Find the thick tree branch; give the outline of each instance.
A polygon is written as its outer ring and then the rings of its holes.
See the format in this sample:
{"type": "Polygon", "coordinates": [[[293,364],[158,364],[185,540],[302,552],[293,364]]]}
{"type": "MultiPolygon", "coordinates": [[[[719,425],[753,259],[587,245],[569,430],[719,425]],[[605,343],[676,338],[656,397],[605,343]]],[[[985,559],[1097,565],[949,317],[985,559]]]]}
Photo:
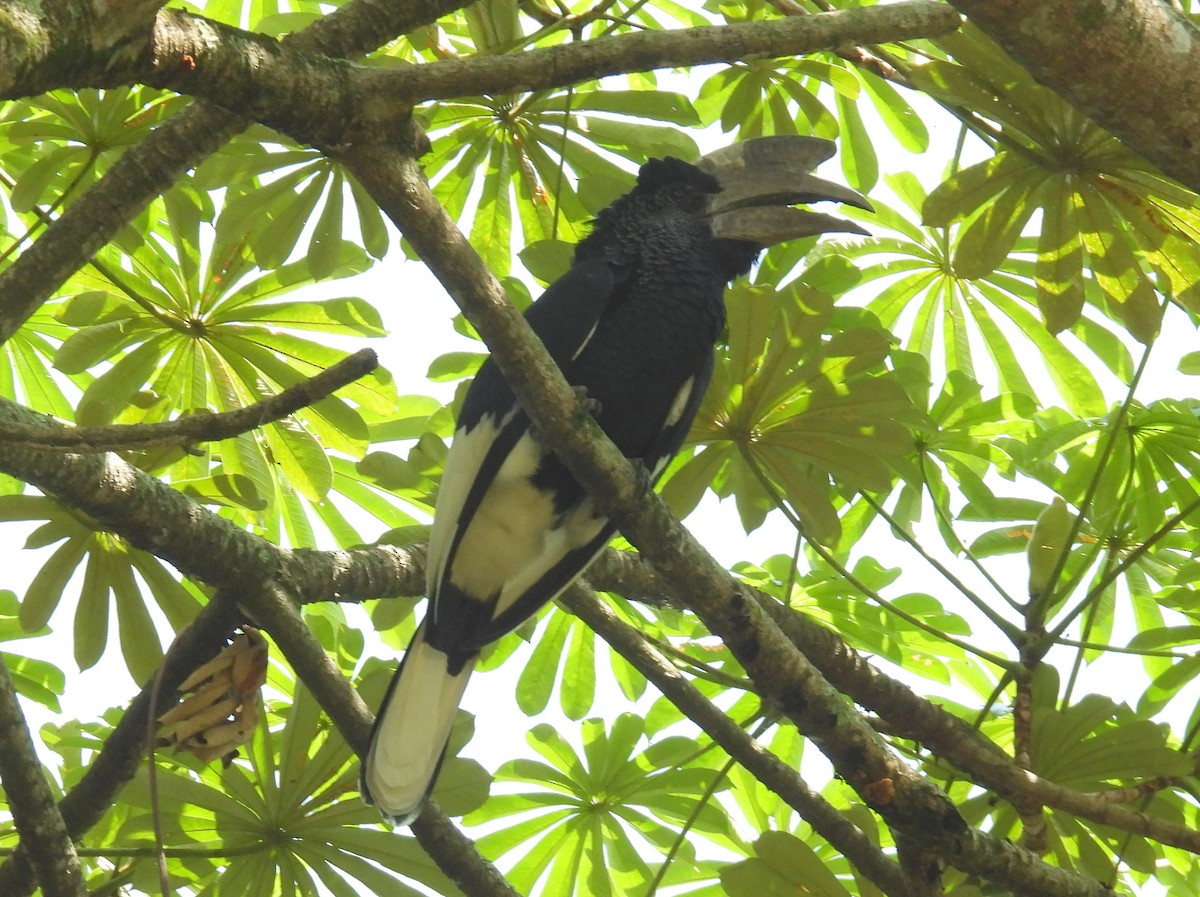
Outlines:
{"type": "MultiPolygon", "coordinates": [[[[69,33],[80,54],[94,53],[93,70],[76,63],[75,80],[54,86],[111,86],[139,81],[193,95],[242,116],[262,122],[303,143],[326,146],[368,141],[390,142],[391,135],[400,133],[414,103],[483,93],[498,94],[561,87],[614,74],[769,57],[800,55],[850,45],[936,36],[958,28],[959,17],[949,5],[933,0],[908,0],[903,3],[765,21],[667,31],[647,31],[508,54],[388,68],[358,66],[298,49],[295,41],[278,41],[175,10],[161,10],[139,56],[118,67],[103,51],[69,33]]],[[[15,97],[46,90],[44,75],[35,68],[22,80],[12,80],[0,97],[15,97]]]]}
{"type": "Polygon", "coordinates": [[[74,0],[44,0],[37,2],[10,1],[0,8],[0,97],[38,94],[83,77],[95,77],[97,71],[106,69],[114,73],[127,71],[144,49],[146,35],[153,29],[156,14],[166,0],[132,0],[123,3],[81,2],[74,0]]]}
{"type": "MultiPolygon", "coordinates": [[[[387,547],[357,552],[286,551],[204,510],[176,491],[113,456],[86,456],[0,451],[0,468],[33,484],[99,520],[132,543],[156,553],[188,575],[207,580],[232,593],[258,623],[273,636],[355,751],[365,751],[371,714],[325,655],[282,592],[283,586],[304,597],[332,599],[344,593],[361,597],[394,595],[401,583],[410,591],[418,588],[411,554],[387,547]]],[[[508,893],[496,883],[503,880],[440,813],[432,809],[413,830],[445,872],[478,897],[508,893]]],[[[95,784],[109,787],[108,798],[134,773],[138,756],[122,737],[113,747],[106,777],[95,784]]],[[[0,894],[28,894],[28,866],[15,860],[0,869],[0,894]]],[[[146,716],[139,703],[148,699],[148,689],[134,704],[118,728],[142,742],[146,716]]],[[[29,420],[38,416],[10,403],[0,403],[0,419],[29,420]]],[[[70,834],[77,838],[99,819],[99,814],[81,813],[70,834]]],[[[163,684],[170,690],[197,664],[193,662],[163,684]]],[[[238,620],[225,618],[220,625],[221,640],[238,620]]],[[[77,801],[95,808],[96,791],[77,801]]],[[[178,647],[172,650],[172,664],[184,655],[178,647]]],[[[110,804],[101,800],[100,813],[110,804]]]]}
{"type": "Polygon", "coordinates": [[[0,658],[0,778],[15,825],[45,897],[84,897],[86,890],[79,861],[39,759],[6,664],[0,658]]]}
{"type": "MultiPolygon", "coordinates": [[[[112,528],[133,541],[145,540],[145,546],[190,574],[246,581],[255,573],[277,575],[312,598],[380,596],[420,592],[422,579],[419,556],[386,547],[364,552],[284,552],[262,539],[227,525],[162,484],[115,459],[57,457],[57,461],[40,472],[36,464],[15,464],[0,457],[0,467],[19,476],[26,476],[48,490],[57,492],[69,503],[97,516],[113,518],[112,528]],[[114,494],[105,493],[104,484],[114,482],[126,484],[114,494]],[[211,557],[223,558],[219,566],[199,563],[211,557]],[[162,526],[167,521],[188,521],[180,526],[162,526]],[[89,472],[83,476],[70,468],[83,467],[89,472]],[[142,520],[152,521],[143,529],[142,520]]],[[[809,624],[807,628],[820,632],[832,651],[858,673],[865,668],[833,635],[809,624]]],[[[1113,806],[1111,824],[1122,825],[1131,814],[1113,806]]],[[[877,686],[886,679],[870,670],[876,690],[895,700],[895,693],[877,686]]],[[[946,722],[953,729],[966,727],[947,715],[946,722]]],[[[912,736],[928,742],[926,731],[912,736]]],[[[780,607],[790,620],[800,619],[780,607]]],[[[998,763],[1011,763],[1000,753],[998,763]]]]}
{"type": "Polygon", "coordinates": [[[1200,33],[1185,16],[1163,0],[1124,0],[1112,3],[1080,3],[1075,0],[949,0],[1039,80],[1158,167],[1193,190],[1200,191],[1200,79],[1196,70],[1200,52],[1200,33]],[[1163,97],[1164,102],[1148,102],[1147,97],[1163,97]]]}
{"type": "MultiPolygon", "coordinates": [[[[277,576],[301,600],[363,600],[369,597],[420,594],[423,588],[423,552],[383,546],[364,551],[286,551],[207,512],[176,491],[114,457],[79,457],[5,451],[0,452],[0,470],[25,479],[98,519],[132,543],[155,553],[190,576],[236,587],[263,577],[277,576]]],[[[974,780],[1010,799],[1025,795],[1089,819],[1200,852],[1200,835],[1170,823],[1084,796],[1029,775],[967,725],[869,666],[832,633],[763,596],[760,600],[789,637],[816,662],[836,686],[864,706],[889,716],[905,733],[968,772],[974,780]]],[[[610,551],[591,570],[592,579],[601,587],[632,595],[671,596],[674,592],[636,556],[610,551]]],[[[12,405],[0,404],[0,420],[41,421],[41,417],[12,405]]],[[[74,836],[82,831],[67,819],[74,836]]]]}
{"type": "MultiPolygon", "coordinates": [[[[286,560],[288,552],[207,511],[176,490],[113,455],[76,455],[16,450],[0,451],[0,469],[60,499],[126,538],[131,544],[162,557],[192,577],[220,586],[234,575],[272,577],[286,560]]],[[[49,419],[0,398],[0,426],[13,422],[36,425],[49,419]]]]}
{"type": "MultiPolygon", "coordinates": [[[[178,491],[113,455],[78,455],[0,448],[0,470],[34,486],[86,514],[133,545],[164,559],[185,575],[220,587],[238,588],[244,584],[278,579],[300,600],[336,600],[338,596],[364,598],[397,595],[398,583],[415,590],[414,567],[419,572],[424,553],[383,546],[368,550],[342,551],[286,550],[212,513],[178,491]]],[[[29,426],[45,426],[49,418],[0,397],[0,427],[12,422],[29,426]]]]}
{"type": "Polygon", "coordinates": [[[217,413],[204,412],[162,423],[102,426],[81,428],[29,425],[10,422],[0,433],[0,444],[19,449],[88,453],[166,445],[189,446],[203,442],[232,438],[288,416],[325,398],[378,367],[378,358],[373,350],[363,349],[311,377],[259,402],[229,412],[217,413]]]}
{"type": "MultiPolygon", "coordinates": [[[[918,742],[965,773],[974,782],[993,791],[1008,802],[1034,801],[1097,823],[1137,834],[1200,854],[1200,832],[1153,816],[1130,810],[1042,779],[1017,765],[1007,754],[968,724],[900,682],[888,676],[847,646],[836,634],[763,593],[754,593],[759,603],[794,644],[804,653],[838,689],[860,706],[881,716],[897,736],[918,742]]],[[[683,606],[680,595],[643,560],[633,553],[609,550],[589,568],[588,578],[596,588],[683,606]]]]}
{"type": "MultiPolygon", "coordinates": [[[[246,120],[203,103],[195,104],[126,151],[95,185],[68,207],[54,224],[0,276],[0,343],[6,341],[51,294],[158,196],[248,124],[246,120]]],[[[355,56],[366,53],[407,30],[432,21],[463,4],[463,0],[411,0],[402,4],[380,0],[354,0],[283,42],[285,46],[332,56],[355,56]]]]}
{"type": "Polygon", "coordinates": [[[597,505],[683,595],[711,632],[721,637],[775,707],[791,718],[831,761],[838,772],[889,825],[922,838],[951,865],[1028,893],[1060,896],[1108,894],[1103,886],[1047,865],[1004,842],[969,830],[943,792],[904,764],[791,643],[747,591],[693,539],[654,493],[644,495],[633,467],[600,430],[484,264],[433,196],[416,162],[392,149],[373,145],[344,152],[344,161],[398,226],[484,338],[514,392],[537,426],[540,439],[554,450],[593,497],[597,505]]]}

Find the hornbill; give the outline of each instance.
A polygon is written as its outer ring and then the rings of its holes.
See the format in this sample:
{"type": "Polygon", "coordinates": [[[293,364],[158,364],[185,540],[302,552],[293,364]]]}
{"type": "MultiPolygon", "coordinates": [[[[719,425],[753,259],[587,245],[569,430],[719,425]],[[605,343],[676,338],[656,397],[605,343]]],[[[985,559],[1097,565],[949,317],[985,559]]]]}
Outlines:
{"type": "MultiPolygon", "coordinates": [[[[591,232],[576,248],[573,266],[528,309],[526,318],[568,380],[584,394],[599,425],[625,455],[644,464],[652,483],[681,446],[712,373],[714,346],[724,326],[723,288],[748,270],[764,247],[790,239],[832,231],[866,232],[850,222],[791,206],[826,199],[871,209],[861,195],[808,173],[833,153],[833,143],[815,138],[773,137],[742,142],[708,154],[692,164],[670,157],[642,165],[634,188],[598,214],[591,232]]],[[[557,457],[545,449],[493,360],[486,360],[466,394],[438,494],[427,559],[429,609],[389,687],[376,720],[360,783],[364,797],[397,825],[413,821],[433,785],[460,699],[480,650],[527,619],[581,574],[616,531],[557,457]]]]}

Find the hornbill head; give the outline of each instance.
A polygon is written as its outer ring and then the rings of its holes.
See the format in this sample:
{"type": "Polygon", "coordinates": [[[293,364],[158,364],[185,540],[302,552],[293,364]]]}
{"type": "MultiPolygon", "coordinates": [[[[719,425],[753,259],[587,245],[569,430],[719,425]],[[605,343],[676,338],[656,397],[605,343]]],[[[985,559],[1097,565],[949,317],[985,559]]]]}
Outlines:
{"type": "Polygon", "coordinates": [[[721,148],[700,158],[694,165],[717,180],[721,189],[709,199],[709,221],[714,237],[744,241],[765,247],[800,237],[832,232],[870,233],[855,223],[826,214],[792,207],[796,205],[824,201],[842,202],[868,211],[874,210],[868,199],[851,189],[813,176],[810,172],[834,154],[836,144],[824,139],[796,136],[776,136],[753,139],[721,148]]]}

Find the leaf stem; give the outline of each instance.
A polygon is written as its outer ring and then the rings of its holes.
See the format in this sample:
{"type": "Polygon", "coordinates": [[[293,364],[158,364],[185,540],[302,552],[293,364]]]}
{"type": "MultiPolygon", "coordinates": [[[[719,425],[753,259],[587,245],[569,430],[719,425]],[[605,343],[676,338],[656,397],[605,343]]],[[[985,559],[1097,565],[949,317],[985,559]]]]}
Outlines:
{"type": "Polygon", "coordinates": [[[942,640],[995,665],[1004,670],[1011,670],[1012,664],[1008,659],[976,647],[943,631],[900,609],[893,603],[865,584],[846,567],[827,549],[815,540],[803,533],[803,524],[774,484],[766,476],[754,458],[744,452],[743,457],[776,506],[804,538],[807,545],[827,564],[862,594],[902,620],[936,638],[942,640]]]}
{"type": "MultiPolygon", "coordinates": [[[[1022,634],[1020,629],[1002,617],[985,601],[943,564],[931,555],[889,512],[871,496],[865,493],[860,493],[882,519],[886,521],[901,538],[907,544],[938,572],[958,591],[966,598],[1016,645],[1020,643],[1022,634]]],[[[1008,597],[989,576],[989,581],[996,586],[999,593],[1008,597]]]]}

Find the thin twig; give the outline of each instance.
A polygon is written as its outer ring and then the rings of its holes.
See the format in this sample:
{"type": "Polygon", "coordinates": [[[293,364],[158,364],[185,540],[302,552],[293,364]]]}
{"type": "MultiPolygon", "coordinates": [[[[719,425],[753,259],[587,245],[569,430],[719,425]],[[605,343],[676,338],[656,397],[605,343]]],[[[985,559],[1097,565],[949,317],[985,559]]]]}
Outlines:
{"type": "Polygon", "coordinates": [[[897,520],[878,502],[870,495],[863,491],[862,497],[876,512],[918,555],[933,567],[952,586],[965,597],[999,629],[1012,640],[1020,637],[1020,631],[990,607],[990,603],[984,600],[936,558],[932,556],[916,538],[899,524],[897,520]]]}
{"type": "Polygon", "coordinates": [[[0,443],[12,448],[77,453],[89,453],[169,445],[189,446],[201,442],[229,439],[285,417],[326,398],[339,389],[369,373],[379,364],[376,354],[372,349],[362,349],[310,378],[252,405],[222,413],[203,412],[166,422],[74,428],[7,423],[0,431],[0,443]]]}

